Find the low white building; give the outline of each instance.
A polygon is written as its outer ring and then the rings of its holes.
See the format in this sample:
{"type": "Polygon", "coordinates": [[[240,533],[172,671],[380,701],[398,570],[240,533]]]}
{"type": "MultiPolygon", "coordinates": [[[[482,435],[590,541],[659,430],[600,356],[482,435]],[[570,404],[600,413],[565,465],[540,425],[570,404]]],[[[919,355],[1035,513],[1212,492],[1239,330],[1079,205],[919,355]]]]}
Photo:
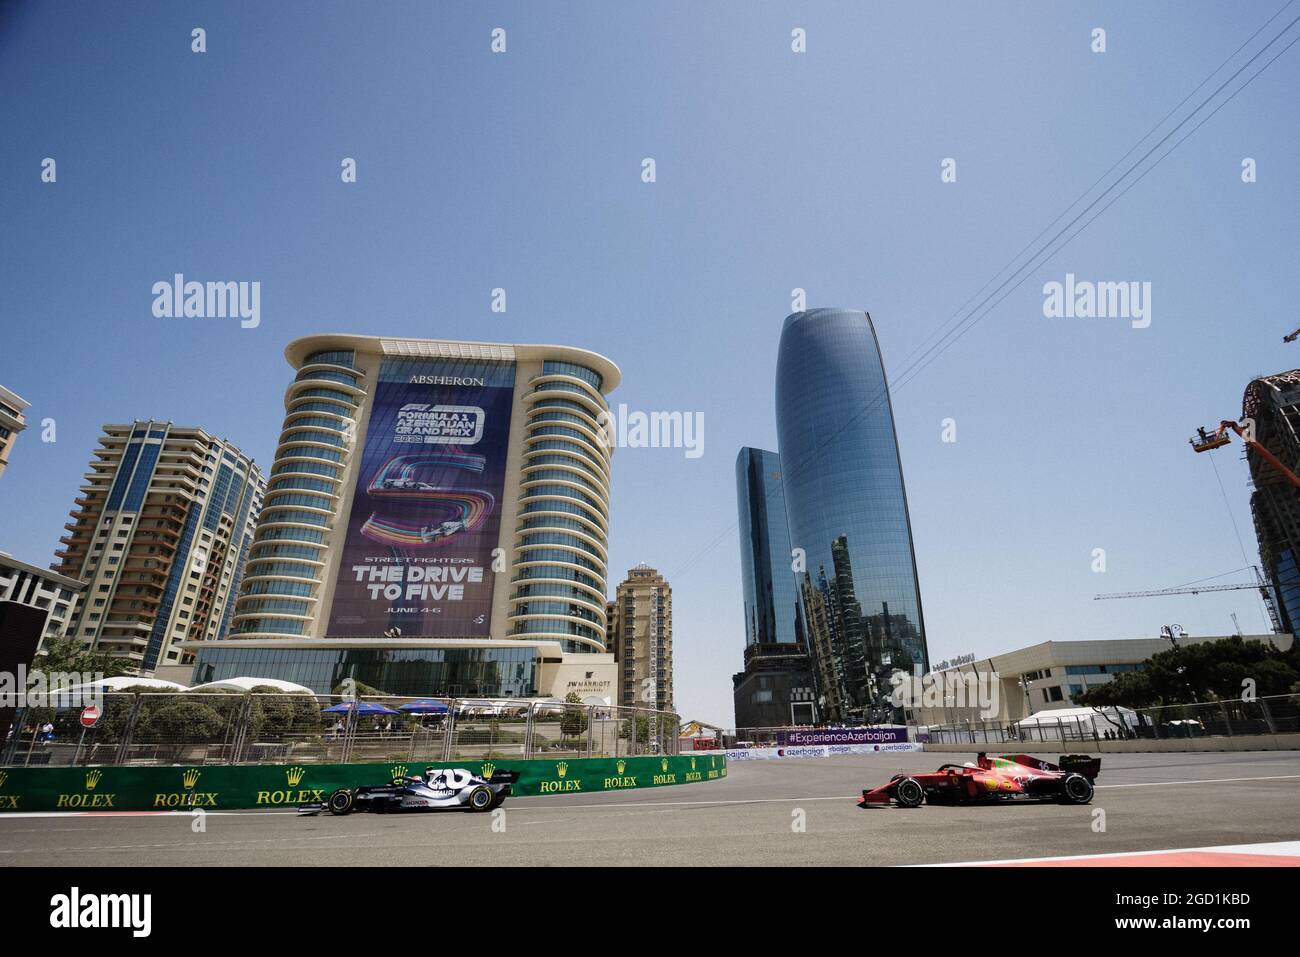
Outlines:
{"type": "MultiPolygon", "coordinates": [[[[1038,713],[1051,713],[1076,707],[1073,697],[1092,687],[1114,680],[1114,675],[1139,669],[1143,662],[1173,646],[1168,638],[1140,638],[1066,641],[1048,641],[929,674],[923,677],[921,686],[979,688],[992,689],[995,701],[975,703],[952,691],[935,693],[935,704],[905,709],[910,724],[935,725],[966,721],[1013,722],[1038,713]]],[[[1283,652],[1292,646],[1292,635],[1241,635],[1244,641],[1267,642],[1283,652]]],[[[1179,646],[1218,641],[1231,636],[1178,637],[1179,646]]]]}

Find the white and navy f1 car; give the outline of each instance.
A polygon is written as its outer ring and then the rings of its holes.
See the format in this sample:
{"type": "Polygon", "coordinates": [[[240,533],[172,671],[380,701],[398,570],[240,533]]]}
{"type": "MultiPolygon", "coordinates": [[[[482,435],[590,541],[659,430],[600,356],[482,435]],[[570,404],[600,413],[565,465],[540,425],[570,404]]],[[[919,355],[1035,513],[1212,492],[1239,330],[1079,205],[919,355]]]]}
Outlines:
{"type": "Polygon", "coordinates": [[[518,771],[493,770],[489,779],[460,768],[430,768],[425,769],[424,776],[406,775],[394,777],[388,785],[335,789],[325,802],[300,805],[298,814],[315,815],[326,809],[336,815],[345,815],[355,811],[392,812],[402,811],[451,810],[487,811],[502,805],[518,778],[518,771]]]}

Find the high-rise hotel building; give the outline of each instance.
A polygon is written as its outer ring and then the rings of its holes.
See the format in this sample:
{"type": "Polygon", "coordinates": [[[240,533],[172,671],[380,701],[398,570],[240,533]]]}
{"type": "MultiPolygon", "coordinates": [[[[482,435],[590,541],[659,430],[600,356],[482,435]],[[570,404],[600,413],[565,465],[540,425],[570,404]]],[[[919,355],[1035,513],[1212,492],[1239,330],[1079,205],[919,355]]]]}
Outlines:
{"type": "Polygon", "coordinates": [[[613,694],[613,658],[607,653],[606,574],[611,452],[601,418],[621,373],[609,359],[580,348],[320,334],[294,341],[285,350],[294,375],[285,393],[285,417],[228,642],[197,649],[196,681],[250,675],[287,679],[326,693],[349,678],[394,694],[518,697],[580,694],[587,699],[607,701],[613,694]]]}
{"type": "Polygon", "coordinates": [[[85,583],[85,592],[67,627],[67,634],[78,636],[95,649],[127,659],[132,670],[147,675],[159,667],[180,664],[189,657],[179,643],[219,640],[229,626],[237,586],[263,496],[264,480],[259,468],[237,447],[198,428],[153,421],[137,421],[131,424],[106,425],[72,512],[54,570],[85,583]]]}

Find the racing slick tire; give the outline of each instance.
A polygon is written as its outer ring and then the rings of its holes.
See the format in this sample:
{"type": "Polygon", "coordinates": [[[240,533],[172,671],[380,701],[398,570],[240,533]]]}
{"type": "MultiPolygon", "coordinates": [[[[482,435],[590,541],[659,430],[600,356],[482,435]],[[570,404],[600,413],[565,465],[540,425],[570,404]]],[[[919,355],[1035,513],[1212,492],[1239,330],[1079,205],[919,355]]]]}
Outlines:
{"type": "Polygon", "coordinates": [[[923,803],[925,795],[923,787],[913,778],[905,777],[899,780],[895,788],[895,800],[900,806],[911,808],[919,807],[923,803]]]}
{"type": "Polygon", "coordinates": [[[355,798],[353,792],[346,788],[340,788],[331,793],[327,801],[327,807],[331,814],[338,815],[347,815],[355,808],[355,798]]]}
{"type": "Polygon", "coordinates": [[[1091,781],[1079,773],[1070,773],[1063,779],[1060,789],[1060,798],[1062,802],[1081,805],[1090,803],[1094,794],[1094,787],[1091,781]]]}
{"type": "Polygon", "coordinates": [[[495,796],[490,788],[481,785],[474,788],[468,796],[466,804],[471,811],[479,812],[489,810],[494,804],[495,796]]]}

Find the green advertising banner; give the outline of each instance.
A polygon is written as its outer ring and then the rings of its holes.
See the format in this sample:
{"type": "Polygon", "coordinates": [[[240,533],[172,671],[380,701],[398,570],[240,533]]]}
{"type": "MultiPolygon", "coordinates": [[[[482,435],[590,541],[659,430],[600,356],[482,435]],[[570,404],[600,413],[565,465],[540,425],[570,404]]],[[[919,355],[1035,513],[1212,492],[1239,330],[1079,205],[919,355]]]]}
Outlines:
{"type": "Polygon", "coordinates": [[[673,785],[720,779],[727,774],[725,755],[696,755],[682,756],[548,759],[365,764],[223,765],[131,767],[0,768],[0,811],[147,811],[292,807],[305,803],[323,802],[335,788],[387,784],[393,777],[423,773],[426,767],[458,767],[489,778],[498,769],[520,772],[512,793],[516,796],[574,794],[673,785]]]}

